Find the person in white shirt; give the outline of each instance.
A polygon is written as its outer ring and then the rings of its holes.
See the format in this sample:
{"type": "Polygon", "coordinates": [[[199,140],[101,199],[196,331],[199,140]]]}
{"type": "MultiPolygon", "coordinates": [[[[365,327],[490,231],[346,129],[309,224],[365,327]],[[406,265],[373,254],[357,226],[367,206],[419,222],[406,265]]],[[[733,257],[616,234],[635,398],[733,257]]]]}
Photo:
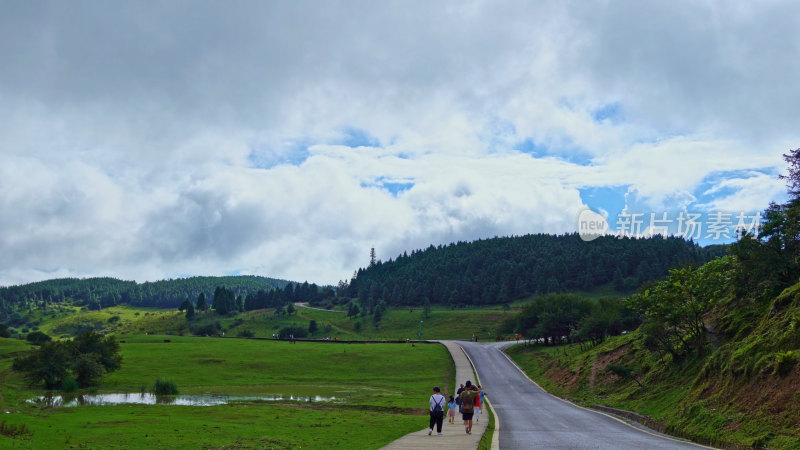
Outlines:
{"type": "Polygon", "coordinates": [[[430,414],[429,431],[428,435],[432,435],[434,426],[435,424],[437,428],[437,435],[442,435],[442,428],[444,415],[444,411],[447,401],[444,396],[440,394],[440,389],[438,386],[433,388],[433,394],[430,398],[429,402],[430,408],[430,414]]]}

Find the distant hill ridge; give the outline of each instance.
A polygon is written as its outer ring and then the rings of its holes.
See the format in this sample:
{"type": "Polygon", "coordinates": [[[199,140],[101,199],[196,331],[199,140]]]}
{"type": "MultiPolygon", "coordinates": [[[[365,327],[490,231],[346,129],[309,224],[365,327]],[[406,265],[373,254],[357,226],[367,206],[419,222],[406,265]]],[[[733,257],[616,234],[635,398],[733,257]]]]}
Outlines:
{"type": "Polygon", "coordinates": [[[589,290],[610,283],[620,292],[630,292],[645,282],[664,277],[671,268],[686,264],[699,265],[725,254],[726,246],[699,247],[696,243],[675,237],[631,238],[600,237],[590,242],[583,241],[578,234],[553,235],[545,234],[531,234],[522,236],[502,237],[428,247],[384,262],[380,261],[358,270],[347,291],[350,297],[358,296],[361,302],[371,308],[382,299],[387,305],[420,305],[426,302],[456,306],[479,305],[503,303],[535,294],[569,291],[589,290]]]}
{"type": "Polygon", "coordinates": [[[83,279],[73,278],[54,279],[15,286],[0,287],[0,310],[10,309],[25,303],[32,303],[38,306],[44,303],[58,303],[69,301],[75,304],[95,305],[105,307],[121,304],[167,308],[175,308],[188,297],[194,301],[202,291],[210,301],[217,286],[223,286],[233,291],[235,295],[254,294],[260,290],[283,289],[290,281],[258,276],[245,275],[217,277],[202,276],[172,279],[140,283],[107,277],[87,278],[83,279]]]}

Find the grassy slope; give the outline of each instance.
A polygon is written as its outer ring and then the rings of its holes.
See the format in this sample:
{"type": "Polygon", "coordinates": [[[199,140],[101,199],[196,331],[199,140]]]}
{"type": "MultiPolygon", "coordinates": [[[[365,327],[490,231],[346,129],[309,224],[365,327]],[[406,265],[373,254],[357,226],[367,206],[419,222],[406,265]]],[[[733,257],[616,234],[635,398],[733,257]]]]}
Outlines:
{"type": "Polygon", "coordinates": [[[347,318],[345,314],[305,309],[298,309],[298,315],[302,318],[315,319],[321,327],[328,323],[333,327],[332,335],[339,331],[339,337],[345,336],[362,337],[373,339],[417,339],[421,320],[423,339],[468,339],[476,332],[482,340],[493,340],[503,321],[510,314],[499,309],[479,309],[463,310],[433,309],[427,318],[422,318],[422,310],[418,308],[408,309],[389,309],[377,329],[373,325],[370,317],[362,317],[354,319],[347,318]],[[362,328],[360,332],[353,331],[355,322],[362,322],[362,328]]]}
{"type": "MultiPolygon", "coordinates": [[[[311,319],[316,320],[319,330],[311,338],[334,337],[341,339],[357,339],[394,340],[417,339],[420,319],[423,321],[423,339],[469,339],[474,332],[483,340],[493,340],[503,322],[511,313],[498,308],[455,310],[434,308],[428,318],[423,318],[421,308],[388,310],[378,327],[373,326],[372,316],[349,318],[343,313],[299,308],[292,316],[276,315],[272,309],[251,311],[228,317],[218,316],[211,312],[198,313],[193,323],[219,321],[228,336],[235,336],[244,331],[251,331],[255,337],[271,337],[282,328],[293,325],[307,328],[311,319]],[[361,331],[355,331],[356,322],[361,322],[361,331]]],[[[181,312],[172,310],[118,306],[96,311],[88,311],[75,308],[60,313],[54,317],[49,315],[37,317],[38,329],[54,337],[69,337],[82,327],[91,327],[104,333],[123,334],[191,334],[188,323],[181,312]],[[114,316],[120,317],[116,322],[108,322],[114,316]]]]}
{"type": "Polygon", "coordinates": [[[1,418],[8,424],[25,424],[32,433],[29,440],[0,436],[0,447],[47,448],[78,446],[113,448],[207,448],[211,447],[262,448],[309,447],[352,448],[375,448],[426,425],[426,417],[418,415],[424,407],[432,384],[454,384],[454,367],[445,348],[437,345],[344,344],[298,343],[214,338],[166,337],[172,342],[164,343],[164,336],[124,336],[122,345],[123,368],[107,377],[100,391],[117,392],[139,392],[141,385],[151,385],[158,375],[176,381],[182,393],[285,394],[335,396],[344,400],[337,404],[273,403],[252,402],[210,407],[142,405],[40,409],[24,401],[38,394],[25,386],[18,374],[10,371],[11,354],[29,347],[20,341],[0,339],[0,375],[2,379],[0,405],[11,412],[1,418]]]}
{"type": "Polygon", "coordinates": [[[595,348],[582,349],[577,345],[547,348],[516,346],[508,351],[533,379],[551,392],[586,405],[600,404],[638,412],[656,419],[668,431],[718,445],[730,444],[764,446],[775,448],[800,448],[800,374],[796,360],[800,347],[800,284],[796,284],[770,302],[761,304],[722,299],[716,313],[715,327],[735,327],[740,330],[732,340],[717,342],[706,355],[679,362],[660,361],[658,356],[643,349],[641,335],[637,332],[609,339],[595,348]],[[623,365],[636,373],[641,386],[631,379],[620,379],[607,368],[611,365],[623,365]]]}

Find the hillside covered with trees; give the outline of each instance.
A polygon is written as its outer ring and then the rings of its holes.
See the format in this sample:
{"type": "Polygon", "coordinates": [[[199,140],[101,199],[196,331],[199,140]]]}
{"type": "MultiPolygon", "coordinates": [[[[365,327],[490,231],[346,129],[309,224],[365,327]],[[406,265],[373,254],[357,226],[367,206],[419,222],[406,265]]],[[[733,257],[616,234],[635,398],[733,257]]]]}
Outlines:
{"type": "Polygon", "coordinates": [[[187,298],[194,300],[202,293],[211,300],[217,287],[224,286],[236,296],[254,295],[259,291],[270,291],[276,289],[283,289],[289,282],[284,280],[255,276],[228,276],[226,277],[198,277],[182,278],[140,283],[112,278],[92,278],[82,279],[72,278],[56,279],[15,286],[0,287],[0,319],[8,316],[16,310],[34,308],[41,308],[45,310],[52,304],[69,304],[97,309],[118,305],[167,308],[176,308],[187,298]]]}
{"type": "Polygon", "coordinates": [[[726,249],[721,246],[701,247],[692,242],[673,237],[656,237],[647,239],[602,237],[586,243],[577,234],[555,235],[534,234],[516,237],[498,237],[470,242],[460,242],[406,253],[385,262],[376,261],[365,268],[359,269],[347,287],[348,297],[358,297],[363,309],[373,310],[381,300],[388,306],[405,305],[441,304],[456,307],[505,303],[532,295],[588,290],[611,283],[619,292],[631,292],[645,282],[664,277],[671,268],[687,264],[698,265],[724,254],[726,249]]]}

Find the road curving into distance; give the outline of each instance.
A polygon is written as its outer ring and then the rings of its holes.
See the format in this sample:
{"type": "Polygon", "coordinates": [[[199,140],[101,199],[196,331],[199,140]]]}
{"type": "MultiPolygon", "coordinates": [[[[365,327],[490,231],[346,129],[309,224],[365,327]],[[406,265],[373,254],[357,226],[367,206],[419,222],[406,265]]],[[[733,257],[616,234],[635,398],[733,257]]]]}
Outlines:
{"type": "Polygon", "coordinates": [[[500,448],[504,450],[541,448],[558,449],[590,448],[595,449],[660,449],[709,448],[683,441],[671,439],[660,434],[639,429],[607,415],[577,406],[549,394],[533,383],[511,362],[502,349],[510,344],[505,342],[487,343],[459,342],[473,361],[487,395],[499,417],[500,427],[500,448]]]}

